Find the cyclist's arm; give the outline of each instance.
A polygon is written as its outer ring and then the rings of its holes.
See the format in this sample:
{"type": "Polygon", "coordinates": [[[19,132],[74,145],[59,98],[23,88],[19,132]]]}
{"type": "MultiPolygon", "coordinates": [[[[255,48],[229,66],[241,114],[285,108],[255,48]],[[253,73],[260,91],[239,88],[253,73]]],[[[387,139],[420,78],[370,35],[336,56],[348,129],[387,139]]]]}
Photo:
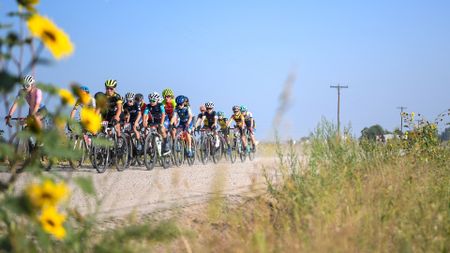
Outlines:
{"type": "Polygon", "coordinates": [[[161,120],[160,124],[163,125],[164,125],[165,117],[166,119],[166,114],[164,106],[161,104],[161,120]]]}
{"type": "Polygon", "coordinates": [[[72,110],[70,114],[70,119],[73,119],[78,108],[78,104],[74,104],[76,105],[72,108],[72,110]]]}
{"type": "Polygon", "coordinates": [[[142,114],[140,110],[138,113],[138,115],[134,123],[134,127],[135,125],[137,127],[139,124],[140,118],[141,120],[142,114]]]}
{"type": "Polygon", "coordinates": [[[18,100],[16,99],[10,109],[8,115],[8,117],[11,117],[14,113],[17,108],[18,100]]]}
{"type": "Polygon", "coordinates": [[[178,116],[178,114],[175,110],[172,117],[170,120],[170,125],[174,124],[175,121],[178,116]]]}
{"type": "Polygon", "coordinates": [[[117,111],[115,117],[118,122],[120,120],[120,116],[122,112],[122,102],[120,99],[117,103],[117,111]]]}
{"type": "Polygon", "coordinates": [[[191,123],[193,118],[192,112],[190,108],[188,110],[188,114],[189,118],[187,124],[189,127],[191,123]]]}
{"type": "Polygon", "coordinates": [[[216,116],[218,115],[214,116],[214,124],[212,125],[217,126],[218,122],[218,116],[216,116]]]}

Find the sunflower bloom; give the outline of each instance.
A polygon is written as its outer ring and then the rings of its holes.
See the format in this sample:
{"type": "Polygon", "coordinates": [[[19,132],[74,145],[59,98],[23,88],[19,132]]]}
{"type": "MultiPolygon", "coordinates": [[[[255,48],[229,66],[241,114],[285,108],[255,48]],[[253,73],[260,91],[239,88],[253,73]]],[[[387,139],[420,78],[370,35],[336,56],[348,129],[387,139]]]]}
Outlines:
{"type": "Polygon", "coordinates": [[[38,184],[31,184],[26,190],[26,194],[31,203],[36,207],[41,208],[47,206],[53,206],[63,200],[68,196],[69,192],[68,187],[64,183],[60,183],[56,184],[50,180],[46,180],[42,183],[38,184]]]}
{"type": "Polygon", "coordinates": [[[73,53],[74,49],[73,45],[68,35],[64,31],[59,28],[49,19],[47,17],[41,16],[38,14],[34,14],[28,19],[27,24],[30,31],[33,36],[39,38],[50,51],[55,58],[59,59],[63,57],[71,55],[73,53]]]}
{"type": "Polygon", "coordinates": [[[88,131],[94,134],[95,134],[100,130],[101,126],[101,119],[100,115],[97,114],[94,109],[83,107],[81,111],[80,117],[80,121],[83,127],[88,131]]]}
{"type": "Polygon", "coordinates": [[[66,232],[63,226],[63,224],[66,218],[66,216],[62,214],[58,213],[56,207],[52,206],[48,206],[43,209],[41,214],[38,218],[39,222],[41,225],[44,231],[48,233],[53,235],[56,238],[60,240],[64,238],[66,234],[66,232]]]}
{"type": "Polygon", "coordinates": [[[84,105],[88,105],[90,101],[90,95],[87,93],[82,91],[78,91],[79,102],[84,105]]]}
{"type": "Polygon", "coordinates": [[[59,89],[58,93],[61,99],[61,101],[63,104],[74,105],[76,101],[74,97],[71,92],[65,89],[59,89]]]}

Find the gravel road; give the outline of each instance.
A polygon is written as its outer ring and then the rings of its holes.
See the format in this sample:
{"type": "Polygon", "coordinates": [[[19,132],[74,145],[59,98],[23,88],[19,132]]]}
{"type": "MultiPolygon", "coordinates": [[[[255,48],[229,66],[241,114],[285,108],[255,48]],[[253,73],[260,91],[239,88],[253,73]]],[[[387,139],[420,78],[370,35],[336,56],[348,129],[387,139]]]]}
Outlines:
{"type": "MultiPolygon", "coordinates": [[[[158,167],[148,172],[144,167],[133,167],[121,172],[111,168],[101,175],[91,168],[84,168],[74,171],[67,170],[63,168],[53,169],[51,173],[55,173],[65,177],[87,176],[92,177],[97,194],[98,206],[94,197],[87,196],[78,188],[71,185],[72,190],[69,205],[78,208],[81,213],[90,213],[97,212],[100,218],[106,219],[123,217],[129,214],[144,215],[160,210],[165,210],[203,203],[207,202],[213,195],[218,193],[225,197],[231,197],[237,195],[247,194],[256,190],[264,188],[264,169],[273,175],[276,162],[275,158],[256,158],[255,160],[242,163],[238,161],[234,164],[224,161],[218,164],[201,165],[197,163],[193,166],[173,167],[166,169],[158,167]]],[[[24,173],[17,183],[19,191],[32,179],[24,173]]],[[[7,173],[0,173],[0,179],[4,180],[8,177],[7,173]]]]}

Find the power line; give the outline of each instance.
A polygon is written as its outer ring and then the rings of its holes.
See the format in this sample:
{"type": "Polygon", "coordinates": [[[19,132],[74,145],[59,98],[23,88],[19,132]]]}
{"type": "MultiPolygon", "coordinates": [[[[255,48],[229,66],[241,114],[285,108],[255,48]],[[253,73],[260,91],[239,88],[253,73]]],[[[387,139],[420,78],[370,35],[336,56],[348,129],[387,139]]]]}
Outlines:
{"type": "Polygon", "coordinates": [[[340,134],[340,90],[346,88],[348,88],[348,86],[343,86],[338,84],[337,86],[333,85],[330,86],[330,88],[336,88],[337,90],[338,95],[337,108],[337,126],[338,134],[340,134]]]}

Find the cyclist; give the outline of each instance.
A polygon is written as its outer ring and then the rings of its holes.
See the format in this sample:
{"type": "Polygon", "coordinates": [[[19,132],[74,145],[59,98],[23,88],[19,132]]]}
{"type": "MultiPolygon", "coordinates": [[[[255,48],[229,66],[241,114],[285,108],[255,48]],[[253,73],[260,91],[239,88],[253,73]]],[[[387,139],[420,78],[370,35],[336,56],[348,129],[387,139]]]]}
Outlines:
{"type": "Polygon", "coordinates": [[[161,135],[163,139],[163,145],[164,155],[170,153],[170,148],[167,142],[167,137],[166,130],[164,126],[165,116],[166,116],[165,109],[163,105],[160,101],[161,97],[157,92],[150,93],[148,97],[150,103],[146,107],[144,111],[143,122],[143,126],[146,127],[150,122],[150,126],[156,126],[158,131],[161,135]]]}
{"type": "MultiPolygon", "coordinates": [[[[178,124],[177,128],[181,128],[182,131],[186,131],[187,134],[188,148],[187,152],[189,157],[192,157],[192,153],[193,154],[191,149],[192,143],[191,135],[190,134],[192,130],[192,125],[193,121],[192,120],[193,116],[190,108],[187,104],[188,102],[188,98],[182,95],[176,97],[175,101],[176,101],[177,106],[174,111],[174,115],[171,119],[170,125],[175,124],[178,122],[178,124]]],[[[175,132],[177,131],[174,128],[175,132]]]]}
{"type": "MultiPolygon", "coordinates": [[[[96,102],[96,100],[89,95],[90,92],[88,87],[86,86],[79,86],[80,92],[81,92],[88,95],[89,96],[89,100],[87,104],[85,105],[89,108],[95,109],[98,114],[98,109],[96,109],[96,102]]],[[[73,119],[79,107],[83,107],[84,105],[81,101],[80,97],[76,102],[70,114],[70,118],[73,119]]]]}
{"type": "Polygon", "coordinates": [[[235,128],[236,126],[239,130],[240,135],[243,146],[246,147],[247,145],[246,139],[245,136],[245,120],[244,116],[241,112],[241,107],[237,105],[236,105],[232,107],[233,114],[230,118],[227,123],[227,126],[229,126],[233,120],[235,123],[235,128]]]}
{"type": "Polygon", "coordinates": [[[214,103],[212,102],[206,102],[205,104],[206,112],[203,114],[202,118],[203,124],[203,128],[209,129],[213,132],[215,139],[215,147],[217,148],[220,146],[220,142],[218,134],[218,125],[217,123],[218,117],[216,113],[213,109],[214,109],[214,103]]]}
{"type": "Polygon", "coordinates": [[[137,93],[135,96],[135,100],[138,105],[140,106],[141,112],[143,112],[145,110],[146,104],[144,100],[144,98],[142,94],[141,93],[137,93]]]}
{"type": "Polygon", "coordinates": [[[42,102],[43,95],[41,90],[35,86],[36,82],[33,76],[27,74],[23,79],[22,84],[22,88],[19,92],[5,119],[7,126],[12,127],[10,120],[17,108],[19,100],[24,97],[29,106],[28,117],[31,117],[36,123],[38,128],[42,128],[43,125],[42,122],[47,112],[47,110],[45,106],[42,102]]]}
{"type": "Polygon", "coordinates": [[[241,111],[243,115],[245,120],[245,124],[251,139],[253,152],[254,150],[255,152],[256,144],[255,138],[254,134],[255,124],[252,113],[248,111],[247,107],[243,105],[241,107],[241,111]]]}
{"type": "Polygon", "coordinates": [[[129,92],[125,94],[126,102],[123,106],[124,114],[125,115],[124,120],[125,122],[130,124],[131,125],[137,139],[139,140],[140,138],[140,134],[137,128],[138,128],[140,120],[142,116],[141,112],[141,108],[138,102],[136,102],[135,98],[135,94],[131,92],[129,92]]]}
{"type": "MultiPolygon", "coordinates": [[[[163,98],[163,102],[162,102],[164,106],[166,114],[165,124],[166,128],[167,128],[171,129],[172,125],[169,125],[169,123],[173,117],[174,111],[176,107],[176,102],[175,102],[173,90],[169,88],[167,88],[163,90],[162,94],[163,98]]],[[[170,131],[171,136],[173,141],[175,138],[175,131],[170,131]]]]}
{"type": "Polygon", "coordinates": [[[203,117],[204,113],[206,112],[206,108],[203,103],[199,108],[200,112],[197,117],[197,119],[195,125],[195,129],[197,129],[197,131],[200,127],[202,122],[204,122],[203,117]]]}
{"type": "Polygon", "coordinates": [[[226,141],[226,143],[229,148],[230,149],[228,141],[228,128],[227,124],[228,120],[225,116],[224,112],[220,111],[217,113],[218,117],[218,123],[220,127],[220,131],[221,131],[226,141]]]}
{"type": "Polygon", "coordinates": [[[109,122],[115,127],[117,136],[121,138],[121,128],[120,124],[122,113],[122,106],[123,102],[121,96],[114,91],[117,86],[117,80],[110,79],[105,81],[105,85],[106,93],[105,91],[106,105],[106,111],[104,119],[109,122]]]}

